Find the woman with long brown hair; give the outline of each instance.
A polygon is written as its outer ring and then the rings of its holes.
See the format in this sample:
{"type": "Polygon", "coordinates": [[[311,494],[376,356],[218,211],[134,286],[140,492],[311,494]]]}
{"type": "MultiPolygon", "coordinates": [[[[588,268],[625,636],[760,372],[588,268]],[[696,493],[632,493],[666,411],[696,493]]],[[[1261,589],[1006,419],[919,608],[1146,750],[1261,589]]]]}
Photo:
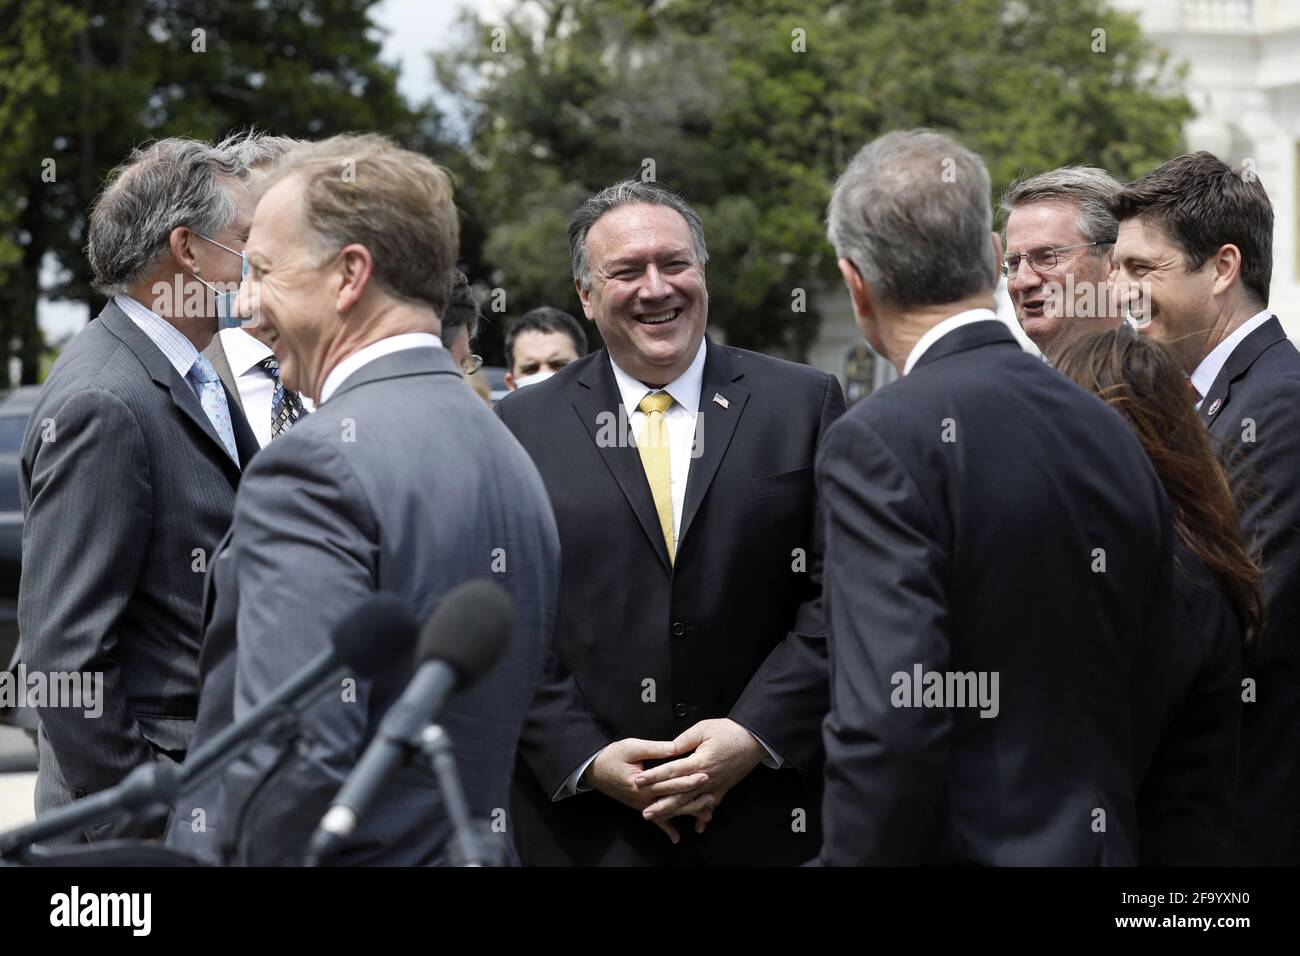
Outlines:
{"type": "Polygon", "coordinates": [[[1223,865],[1229,861],[1233,823],[1235,781],[1241,711],[1241,658],[1252,650],[1261,627],[1264,606],[1258,565],[1246,549],[1229,485],[1197,414],[1184,375],[1164,346],[1138,335],[1125,323],[1119,330],[1067,338],[1052,356],[1052,364],[1067,377],[1101,397],[1126,420],[1142,444],[1170,501],[1174,533],[1177,651],[1172,660],[1156,664],[1171,667],[1164,706],[1169,717],[1138,792],[1140,862],[1145,865],[1223,865]]]}

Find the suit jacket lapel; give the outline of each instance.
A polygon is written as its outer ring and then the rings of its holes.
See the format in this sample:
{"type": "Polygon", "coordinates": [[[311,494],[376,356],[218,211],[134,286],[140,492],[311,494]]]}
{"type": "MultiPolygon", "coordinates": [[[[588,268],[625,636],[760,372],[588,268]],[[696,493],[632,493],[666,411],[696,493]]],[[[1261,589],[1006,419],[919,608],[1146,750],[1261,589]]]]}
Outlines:
{"type": "Polygon", "coordinates": [[[1265,350],[1287,337],[1275,314],[1239,343],[1225,362],[1200,404],[1198,414],[1207,429],[1228,403],[1233,382],[1242,377],[1265,350]]]}
{"type": "Polygon", "coordinates": [[[630,412],[623,409],[607,351],[602,351],[577,378],[577,394],[572,404],[596,449],[632,509],[666,572],[671,573],[671,565],[651,493],[638,452],[630,438],[630,412]]]}
{"type": "Polygon", "coordinates": [[[749,391],[737,383],[744,376],[734,353],[710,340],[706,347],[706,356],[695,433],[695,451],[699,453],[690,466],[677,548],[680,556],[687,533],[703,501],[730,444],[749,396],[749,391]]]}
{"type": "Polygon", "coordinates": [[[156,383],[167,389],[176,407],[194,423],[219,449],[224,460],[237,477],[240,465],[232,459],[204,410],[198,397],[191,387],[177,372],[165,355],[131,319],[110,301],[98,318],[138,359],[156,383]]]}
{"type": "Polygon", "coordinates": [[[260,450],[260,446],[237,399],[231,389],[222,382],[226,392],[229,411],[237,449],[239,455],[241,472],[247,469],[255,453],[260,450]]]}

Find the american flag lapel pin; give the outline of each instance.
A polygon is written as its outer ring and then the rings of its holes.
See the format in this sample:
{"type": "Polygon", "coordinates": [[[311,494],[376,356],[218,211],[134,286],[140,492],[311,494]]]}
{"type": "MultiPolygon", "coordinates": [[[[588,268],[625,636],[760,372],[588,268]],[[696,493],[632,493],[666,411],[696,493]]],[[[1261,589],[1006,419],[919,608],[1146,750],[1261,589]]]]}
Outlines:
{"type": "Polygon", "coordinates": [[[729,401],[720,393],[716,393],[711,400],[725,410],[729,407],[729,401]]]}

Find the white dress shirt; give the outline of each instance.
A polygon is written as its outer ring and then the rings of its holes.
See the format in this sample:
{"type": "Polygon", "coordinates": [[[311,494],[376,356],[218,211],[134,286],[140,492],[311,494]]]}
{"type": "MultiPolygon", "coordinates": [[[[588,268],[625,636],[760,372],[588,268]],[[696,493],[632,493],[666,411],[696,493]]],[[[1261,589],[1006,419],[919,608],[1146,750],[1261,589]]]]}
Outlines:
{"type": "MultiPolygon", "coordinates": [[[[263,342],[240,328],[226,328],[218,333],[224,353],[233,375],[245,416],[260,447],[265,447],[272,439],[272,407],[275,388],[275,378],[261,364],[264,359],[274,356],[272,350],[263,342]]],[[[313,412],[316,406],[308,397],[299,395],[306,412],[313,412]]]]}
{"type": "Polygon", "coordinates": [[[113,301],[160,350],[180,375],[189,385],[188,375],[199,353],[192,343],[173,325],[130,296],[120,294],[113,296],[113,301]]]}
{"type": "Polygon", "coordinates": [[[429,333],[403,333],[380,340],[362,348],[342,360],[327,376],[321,388],[320,402],[322,406],[351,375],[367,364],[384,356],[405,350],[426,347],[442,348],[442,344],[438,337],[429,333]]]}
{"type": "MultiPolygon", "coordinates": [[[[153,343],[163,354],[202,403],[202,396],[194,381],[188,376],[201,352],[172,324],[130,296],[116,293],[112,300],[153,343]]],[[[204,411],[219,436],[223,429],[205,407],[204,411]]],[[[236,464],[240,464],[237,451],[227,446],[226,451],[230,453],[236,464]]]]}
{"type": "Polygon", "coordinates": [[[1195,405],[1198,410],[1206,395],[1234,350],[1247,337],[1272,317],[1272,312],[1266,308],[1245,322],[1215,347],[1198,365],[1190,377],[1191,382],[1200,397],[1195,405]]]}
{"type": "Polygon", "coordinates": [[[944,336],[960,327],[982,321],[1002,321],[992,309],[978,308],[956,314],[940,322],[926,331],[916,343],[908,356],[903,369],[903,376],[908,375],[926,351],[944,336]]]}
{"type": "MultiPolygon", "coordinates": [[[[700,405],[707,342],[703,339],[691,364],[678,378],[659,389],[646,385],[625,372],[611,357],[610,361],[622,404],[627,411],[631,435],[638,436],[644,423],[645,413],[637,409],[645,395],[660,391],[667,392],[675,401],[664,414],[668,437],[670,460],[670,484],[673,518],[674,554],[677,550],[684,504],[684,496],[693,457],[697,417],[700,405]]],[[[582,776],[601,751],[597,751],[579,766],[551,797],[553,801],[592,789],[580,781],[582,776]]],[[[763,740],[749,731],[768,754],[765,765],[774,768],[782,766],[783,761],[763,740]]]]}

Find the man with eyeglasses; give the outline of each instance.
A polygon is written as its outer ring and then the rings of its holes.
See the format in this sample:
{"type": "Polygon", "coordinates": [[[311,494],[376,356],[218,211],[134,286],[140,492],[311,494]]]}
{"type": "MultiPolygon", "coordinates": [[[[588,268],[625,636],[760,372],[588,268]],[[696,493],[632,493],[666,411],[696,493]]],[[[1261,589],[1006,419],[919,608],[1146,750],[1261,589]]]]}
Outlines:
{"type": "Polygon", "coordinates": [[[1013,182],[1002,196],[1001,209],[1005,224],[1002,270],[1018,320],[1026,334],[1045,355],[1068,329],[1091,331],[1116,328],[1123,318],[1110,291],[1109,277],[1113,267],[1112,252],[1119,226],[1107,205],[1122,188],[1120,183],[1102,169],[1073,165],[1013,182]]]}
{"type": "MultiPolygon", "coordinates": [[[[96,288],[111,298],[101,313],[66,347],[52,369],[31,417],[21,448],[20,491],[23,510],[23,570],[19,595],[20,653],[28,673],[78,673],[91,680],[103,712],[51,700],[39,709],[39,766],[35,799],[38,815],[111,786],[147,760],[183,760],[193,734],[199,682],[202,589],[207,560],[230,524],[239,476],[259,447],[241,411],[202,352],[217,331],[220,296],[237,288],[252,207],[247,187],[248,167],[226,150],[188,139],[165,139],[133,153],[112,175],[89,215],[88,254],[96,288]]],[[[57,842],[96,841],[120,835],[122,820],[107,818],[57,842]]]]}
{"type": "MultiPolygon", "coordinates": [[[[279,363],[253,323],[237,315],[236,298],[239,292],[233,291],[218,298],[218,311],[222,326],[204,351],[233,399],[241,407],[261,448],[286,433],[304,416],[315,410],[315,404],[294,390],[286,388],[280,379],[279,363]]],[[[307,144],[306,140],[252,133],[233,137],[218,145],[248,168],[253,179],[260,179],[280,167],[291,150],[307,144]]],[[[223,246],[242,260],[241,278],[247,278],[248,266],[242,252],[223,246]]]]}

